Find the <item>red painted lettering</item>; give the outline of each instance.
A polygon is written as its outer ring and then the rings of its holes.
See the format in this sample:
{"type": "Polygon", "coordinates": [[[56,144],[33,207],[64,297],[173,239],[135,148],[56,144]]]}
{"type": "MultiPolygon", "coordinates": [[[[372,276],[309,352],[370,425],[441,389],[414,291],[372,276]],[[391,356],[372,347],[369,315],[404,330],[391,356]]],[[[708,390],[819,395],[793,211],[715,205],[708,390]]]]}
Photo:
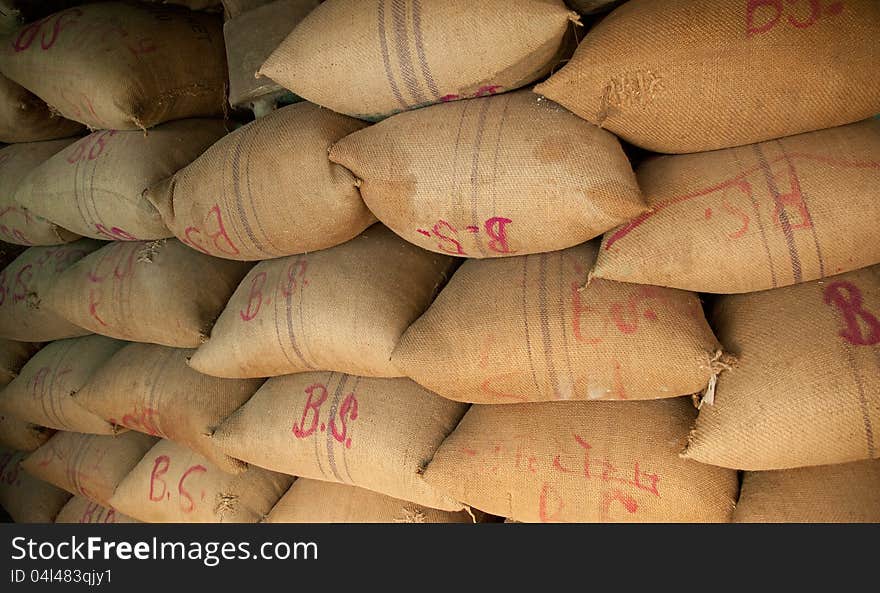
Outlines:
{"type": "Polygon", "coordinates": [[[358,416],[358,403],[354,393],[349,393],[341,404],[338,414],[342,430],[338,432],[335,418],[331,418],[329,424],[332,436],[340,443],[344,443],[347,449],[351,447],[351,439],[346,437],[348,427],[346,423],[348,418],[352,421],[356,420],[358,416]]]}
{"type": "Polygon", "coordinates": [[[880,344],[880,322],[874,314],[864,308],[862,291],[853,283],[842,281],[835,281],[826,286],[824,293],[824,303],[837,309],[842,316],[845,328],[839,331],[839,335],[850,344],[860,346],[871,346],[880,344]]]}
{"type": "Polygon", "coordinates": [[[328,393],[326,388],[323,384],[315,383],[306,388],[305,392],[308,396],[299,424],[294,424],[292,430],[295,437],[301,439],[305,438],[314,433],[318,425],[320,408],[323,403],[327,399],[328,393]],[[305,428],[307,419],[311,410],[313,414],[309,428],[305,428]]]}
{"type": "MultiPolygon", "coordinates": [[[[184,486],[185,480],[192,475],[198,473],[206,473],[207,469],[201,465],[195,465],[186,470],[182,476],[178,484],[178,492],[180,496],[180,502],[181,510],[185,513],[191,513],[195,508],[195,502],[190,494],[184,486]],[[184,505],[184,499],[186,502],[184,505]]],[[[204,490],[201,494],[201,498],[204,499],[204,490]]]]}
{"type": "Polygon", "coordinates": [[[168,472],[170,464],[170,457],[163,455],[156,457],[151,474],[149,496],[149,500],[156,502],[161,501],[165,498],[169,498],[170,495],[167,491],[167,486],[165,481],[160,477],[168,472]],[[154,490],[157,483],[161,484],[161,493],[154,490]]]}
{"type": "Polygon", "coordinates": [[[262,289],[266,282],[267,276],[267,272],[259,272],[254,277],[251,283],[251,287],[247,304],[247,308],[239,311],[240,318],[246,322],[255,318],[259,312],[263,301],[262,294],[262,289]]]}
{"type": "Polygon", "coordinates": [[[508,243],[506,227],[512,222],[511,219],[502,217],[495,217],[488,219],[485,223],[485,231],[489,238],[488,248],[497,253],[513,254],[516,251],[511,250],[508,243]]]}
{"type": "Polygon", "coordinates": [[[463,249],[461,244],[455,239],[441,232],[441,226],[456,235],[457,230],[449,223],[441,219],[438,223],[433,226],[432,231],[433,235],[442,241],[437,246],[440,250],[453,255],[466,255],[466,253],[463,249]],[[449,245],[443,245],[444,242],[449,245]]]}
{"type": "Polygon", "coordinates": [[[218,255],[235,256],[241,252],[234,244],[226,231],[219,205],[215,204],[208,212],[203,222],[206,237],[211,240],[210,246],[214,249],[214,253],[198,241],[197,237],[203,234],[201,228],[194,226],[185,228],[183,242],[198,250],[210,255],[218,255]]]}

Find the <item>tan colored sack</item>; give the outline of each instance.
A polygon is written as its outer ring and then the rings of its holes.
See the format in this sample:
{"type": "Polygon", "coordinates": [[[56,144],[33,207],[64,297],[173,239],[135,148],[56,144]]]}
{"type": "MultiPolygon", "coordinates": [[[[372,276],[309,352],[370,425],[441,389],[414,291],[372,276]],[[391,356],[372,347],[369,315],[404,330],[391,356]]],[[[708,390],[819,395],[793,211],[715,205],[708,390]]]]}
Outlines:
{"type": "Polygon", "coordinates": [[[577,11],[582,14],[591,14],[608,11],[616,5],[621,3],[625,0],[567,0],[568,4],[577,11]]]}
{"type": "Polygon", "coordinates": [[[302,103],[282,108],[232,132],[171,178],[148,191],[147,197],[160,212],[166,224],[182,241],[195,249],[214,256],[240,260],[259,260],[328,248],[351,239],[376,220],[363,203],[351,172],[328,161],[327,153],[332,143],[365,124],[310,104],[302,103]]]}
{"type": "Polygon", "coordinates": [[[499,96],[442,104],[398,115],[342,139],[331,150],[330,159],[350,169],[362,180],[361,193],[368,207],[385,224],[406,240],[432,251],[454,255],[481,258],[545,252],[580,244],[646,211],[629,161],[614,136],[525,90],[499,96]]]}
{"type": "Polygon", "coordinates": [[[0,414],[0,446],[21,451],[34,451],[43,444],[54,434],[54,430],[44,427],[38,426],[17,418],[0,414]]]}
{"type": "Polygon", "coordinates": [[[114,509],[105,507],[90,501],[86,497],[74,496],[61,510],[55,519],[55,523],[76,524],[105,524],[140,523],[140,521],[118,512],[114,509]]]}
{"type": "Polygon", "coordinates": [[[50,343],[34,355],[22,369],[18,377],[0,392],[0,412],[35,424],[61,430],[92,434],[114,434],[117,430],[114,426],[78,403],[72,396],[126,343],[99,335],[89,335],[84,337],[61,340],[50,343]]]}
{"type": "Polygon", "coordinates": [[[465,511],[452,512],[433,509],[383,495],[365,489],[338,483],[298,478],[265,519],[266,523],[473,523],[471,516],[465,511]]]}
{"type": "Polygon", "coordinates": [[[0,449],[0,504],[16,523],[52,523],[69,498],[70,494],[50,484],[34,478],[23,471],[21,463],[27,454],[25,452],[0,449]]]}
{"type": "Polygon", "coordinates": [[[0,74],[0,142],[9,143],[28,143],[69,137],[77,134],[85,129],[81,124],[63,118],[52,112],[44,102],[21,86],[0,74]]]}
{"type": "Polygon", "coordinates": [[[263,382],[257,379],[237,380],[221,379],[201,374],[188,367],[186,361],[193,351],[150,344],[130,344],[114,355],[76,395],[76,402],[109,422],[152,435],[166,438],[184,445],[209,459],[218,469],[232,473],[243,471],[246,466],[218,450],[210,436],[216,427],[250,398],[263,382]]]}
{"type": "Polygon", "coordinates": [[[854,122],[880,112],[880,81],[876,74],[880,64],[880,4],[875,0],[849,0],[842,2],[760,0],[630,0],[609,15],[587,34],[570,62],[535,90],[589,121],[603,127],[635,145],[658,152],[692,153],[748,144],[854,122]]]}
{"type": "Polygon", "coordinates": [[[131,341],[156,343],[176,347],[195,347],[205,340],[212,325],[238,284],[251,266],[247,263],[224,260],[205,255],[188,248],[177,240],[161,240],[153,242],[114,242],[85,258],[60,276],[47,298],[52,309],[74,323],[100,334],[131,341]]]}
{"type": "Polygon", "coordinates": [[[441,102],[488,95],[520,88],[547,74],[571,50],[566,33],[573,30],[578,17],[559,0],[499,0],[426,2],[417,0],[381,0],[377,2],[352,2],[348,0],[326,0],[303,20],[268,58],[259,72],[308,100],[360,119],[377,120],[401,111],[441,102]]]}
{"type": "Polygon", "coordinates": [[[227,20],[228,19],[232,19],[242,14],[256,9],[264,5],[268,4],[273,0],[222,0],[227,20]]]}
{"type": "Polygon", "coordinates": [[[190,11],[184,8],[125,2],[103,2],[70,8],[24,26],[0,50],[0,68],[6,76],[38,95],[65,117],[85,124],[94,129],[145,129],[166,121],[191,117],[207,117],[221,114],[225,100],[226,65],[220,17],[216,15],[190,11]]]}
{"type": "Polygon", "coordinates": [[[222,120],[192,119],[167,123],[150,130],[148,134],[138,131],[101,130],[90,135],[63,150],[33,170],[17,187],[14,199],[29,210],[81,235],[106,240],[148,240],[173,236],[156,210],[143,196],[144,190],[183,168],[226,133],[222,120]]]}
{"type": "Polygon", "coordinates": [[[421,474],[442,441],[454,428],[466,410],[466,406],[437,396],[407,379],[373,379],[333,373],[301,373],[271,379],[241,408],[224,422],[214,435],[219,447],[232,456],[258,466],[302,477],[350,484],[432,508],[455,511],[464,508],[456,500],[437,491],[423,481],[421,474]]]}
{"type": "Polygon", "coordinates": [[[24,342],[40,342],[85,335],[91,332],[69,322],[48,306],[47,294],[65,270],[89,253],[99,248],[103,243],[89,239],[83,239],[62,246],[31,247],[0,272],[0,337],[24,342]]]}
{"type": "Polygon", "coordinates": [[[35,477],[55,485],[73,494],[83,496],[104,506],[112,506],[109,502],[114,490],[159,439],[134,431],[128,431],[119,435],[90,435],[68,432],[58,432],[44,445],[29,455],[22,463],[22,468],[35,477]]]}
{"type": "Polygon", "coordinates": [[[16,144],[0,149],[0,238],[8,242],[21,245],[51,245],[67,243],[77,239],[78,235],[30,211],[15,200],[15,193],[22,182],[32,170],[75,140],[74,138],[41,142],[16,144]]]}
{"type": "Polygon", "coordinates": [[[8,384],[16,377],[23,366],[43,345],[39,343],[16,342],[12,340],[0,339],[0,386],[4,386],[8,384]]]}
{"type": "Polygon", "coordinates": [[[593,275],[616,280],[674,287],[702,292],[735,293],[764,290],[830,276],[880,262],[880,236],[876,222],[880,217],[880,203],[875,196],[880,181],[880,120],[874,119],[859,123],[740,148],[693,155],[659,157],[645,162],[638,171],[639,182],[653,210],[606,234],[593,275]]]}
{"type": "Polygon", "coordinates": [[[226,21],[223,27],[229,71],[229,103],[233,106],[242,106],[266,96],[276,97],[288,92],[269,78],[257,74],[260,67],[266,59],[300,21],[319,4],[321,0],[278,0],[256,8],[226,21]]]}
{"type": "Polygon", "coordinates": [[[748,472],[744,474],[739,500],[734,516],[734,522],[745,523],[791,522],[802,523],[880,523],[880,460],[868,460],[844,464],[764,472],[748,472]]]}
{"type": "Polygon", "coordinates": [[[880,424],[880,265],[827,279],[765,292],[720,297],[715,303],[713,316],[719,339],[739,358],[736,368],[720,376],[713,404],[703,403],[685,455],[699,462],[746,470],[767,470],[842,463],[880,457],[875,435],[880,424]]]}
{"type": "Polygon", "coordinates": [[[355,239],[337,247],[304,255],[262,262],[254,267],[238,288],[212,330],[210,340],[199,348],[189,363],[198,372],[221,377],[265,377],[312,370],[331,370],[364,376],[395,377],[401,374],[391,363],[391,354],[404,331],[428,306],[452,265],[451,258],[426,252],[404,241],[380,225],[375,225],[355,239]]]}
{"type": "Polygon", "coordinates": [[[737,472],[684,460],[679,456],[696,413],[689,397],[639,402],[555,402],[506,406],[474,405],[438,450],[423,476],[429,484],[457,499],[493,514],[526,522],[729,522],[737,496],[738,482],[737,472]]]}
{"type": "Polygon", "coordinates": [[[154,446],[120,484],[111,500],[111,506],[142,521],[153,523],[257,523],[267,514],[293,481],[293,477],[254,467],[234,476],[219,470],[205,458],[172,441],[162,440],[154,446]]]}
{"type": "Polygon", "coordinates": [[[392,363],[404,374],[438,394],[459,401],[496,404],[534,401],[604,399],[652,399],[692,394],[705,389],[714,373],[724,368],[719,345],[705,319],[698,295],[677,290],[594,279],[585,286],[587,272],[595,259],[598,243],[592,242],[561,251],[489,261],[466,260],[426,313],[405,332],[392,356],[392,363]]]}

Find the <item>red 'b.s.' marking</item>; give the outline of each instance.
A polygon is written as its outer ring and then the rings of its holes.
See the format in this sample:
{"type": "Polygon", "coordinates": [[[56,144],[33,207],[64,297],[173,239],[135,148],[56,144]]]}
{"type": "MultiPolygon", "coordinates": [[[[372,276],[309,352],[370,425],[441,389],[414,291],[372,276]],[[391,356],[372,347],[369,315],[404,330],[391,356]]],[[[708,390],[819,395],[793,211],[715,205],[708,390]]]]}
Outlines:
{"type": "Polygon", "coordinates": [[[41,19],[23,28],[16,37],[12,45],[16,53],[28,50],[32,45],[39,33],[40,37],[40,46],[42,50],[48,50],[55,44],[61,31],[68,25],[76,22],[76,18],[83,15],[82,11],[76,7],[67,11],[41,19]],[[49,25],[45,31],[43,25],[49,25]]]}
{"type": "Polygon", "coordinates": [[[837,281],[829,284],[824,291],[824,300],[825,304],[836,308],[842,316],[846,327],[840,331],[839,335],[851,344],[861,346],[870,346],[880,344],[880,322],[874,314],[864,308],[863,296],[859,288],[850,282],[837,281]]]}
{"type": "Polygon", "coordinates": [[[66,162],[73,164],[86,160],[92,161],[98,158],[103,152],[109,139],[116,135],[117,130],[103,130],[86,137],[75,144],[72,153],[66,157],[66,162]]]}
{"type": "Polygon", "coordinates": [[[784,15],[789,26],[799,29],[805,29],[813,25],[824,16],[831,17],[840,14],[844,7],[844,2],[840,0],[824,3],[820,0],[747,0],[746,11],[746,30],[749,37],[767,32],[776,27],[784,15]]]}
{"type": "Polygon", "coordinates": [[[338,432],[335,418],[331,418],[329,424],[333,438],[340,443],[344,443],[347,449],[351,447],[351,439],[346,437],[348,428],[347,423],[348,418],[352,421],[356,420],[358,416],[358,403],[354,393],[349,393],[343,401],[339,409],[338,415],[342,429],[338,432]]]}
{"type": "Polygon", "coordinates": [[[432,234],[442,242],[438,244],[438,249],[447,253],[458,255],[466,255],[460,242],[444,233],[449,232],[454,234],[458,232],[451,224],[441,219],[439,222],[432,227],[432,234]]]}
{"type": "Polygon", "coordinates": [[[510,254],[515,253],[509,246],[508,241],[506,228],[512,221],[511,219],[502,217],[492,217],[485,222],[485,231],[490,240],[487,247],[493,252],[510,254]]]}
{"type": "Polygon", "coordinates": [[[295,437],[301,439],[305,438],[314,433],[318,426],[320,409],[321,406],[327,398],[328,394],[327,388],[323,384],[315,383],[306,388],[305,392],[308,396],[299,424],[294,423],[292,431],[295,437]],[[306,429],[306,422],[310,411],[313,412],[310,426],[306,429]]]}
{"type": "Polygon", "coordinates": [[[149,495],[149,500],[155,502],[162,501],[167,495],[167,486],[165,481],[160,477],[168,472],[170,464],[170,457],[163,455],[157,457],[154,462],[154,466],[151,473],[149,495]],[[161,484],[161,492],[157,492],[155,488],[157,484],[161,484]]]}
{"type": "MultiPolygon", "coordinates": [[[[178,483],[178,492],[180,496],[180,508],[185,513],[191,513],[195,508],[195,502],[190,494],[184,486],[184,483],[187,478],[196,473],[206,473],[207,469],[201,465],[194,465],[185,471],[178,483]]],[[[204,493],[202,493],[202,497],[204,497],[204,493]]]]}
{"type": "Polygon", "coordinates": [[[185,229],[182,241],[197,250],[209,255],[219,255],[234,256],[239,254],[240,250],[234,244],[227,232],[225,226],[219,205],[215,204],[208,212],[203,220],[204,234],[211,242],[214,252],[211,251],[196,238],[203,234],[202,227],[190,226],[185,229]]]}
{"type": "Polygon", "coordinates": [[[30,289],[30,283],[33,274],[32,269],[33,268],[32,264],[27,264],[20,269],[15,278],[15,289],[13,293],[13,303],[17,303],[26,299],[30,289]]]}
{"type": "Polygon", "coordinates": [[[251,287],[246,309],[239,310],[239,315],[243,321],[249,321],[255,318],[259,312],[263,301],[262,294],[262,290],[266,282],[267,276],[267,272],[260,272],[254,276],[251,283],[251,287]]]}
{"type": "Polygon", "coordinates": [[[300,258],[299,258],[289,266],[287,272],[287,282],[286,286],[282,288],[282,294],[286,297],[290,297],[296,289],[298,282],[302,283],[302,286],[308,286],[308,281],[304,278],[308,265],[308,261],[300,258]]]}

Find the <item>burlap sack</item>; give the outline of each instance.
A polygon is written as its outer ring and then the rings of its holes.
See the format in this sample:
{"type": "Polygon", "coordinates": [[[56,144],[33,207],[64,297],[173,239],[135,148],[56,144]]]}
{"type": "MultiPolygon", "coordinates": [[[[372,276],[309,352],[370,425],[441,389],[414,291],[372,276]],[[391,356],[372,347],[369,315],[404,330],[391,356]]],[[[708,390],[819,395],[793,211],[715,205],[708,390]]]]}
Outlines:
{"type": "Polygon", "coordinates": [[[784,522],[807,523],[880,523],[880,460],[868,460],[844,464],[762,472],[745,472],[738,504],[733,519],[740,523],[777,523],[784,522]]]}
{"type": "Polygon", "coordinates": [[[148,134],[138,131],[101,130],[90,135],[63,150],[33,170],[18,186],[15,192],[15,200],[29,210],[81,235],[106,240],[148,240],[173,236],[163,222],[158,212],[143,196],[144,190],[183,168],[226,133],[222,120],[192,119],[167,123],[150,130],[148,134]]]}
{"type": "Polygon", "coordinates": [[[22,471],[21,463],[26,456],[26,452],[0,449],[0,504],[16,523],[52,523],[62,508],[70,497],[69,493],[43,481],[37,479],[22,471]]]}
{"type": "Polygon", "coordinates": [[[264,5],[268,4],[273,0],[222,0],[225,14],[227,19],[232,19],[242,14],[256,9],[264,5]]]}
{"type": "Polygon", "coordinates": [[[499,0],[426,2],[417,0],[382,0],[378,2],[352,2],[348,0],[326,0],[306,17],[273,52],[258,72],[308,100],[360,119],[377,120],[401,111],[441,102],[488,95],[520,88],[548,73],[571,50],[566,33],[573,30],[578,17],[559,0],[499,0]]]}
{"type": "Polygon", "coordinates": [[[721,341],[739,358],[736,368],[720,376],[713,404],[704,402],[684,455],[699,462],[746,470],[766,470],[841,463],[880,457],[875,435],[880,422],[880,265],[835,277],[771,291],[721,297],[715,302],[713,324],[721,341]]]}
{"type": "Polygon", "coordinates": [[[43,101],[19,85],[0,74],[0,142],[9,143],[26,143],[70,137],[85,130],[81,124],[66,119],[52,112],[43,101]]]}
{"type": "Polygon", "coordinates": [[[161,240],[153,242],[114,242],[85,258],[61,275],[46,298],[51,307],[70,321],[96,333],[130,341],[147,342],[177,347],[195,347],[205,340],[212,325],[238,284],[251,266],[247,263],[224,260],[205,255],[189,248],[176,240],[161,240]]]}
{"type": "Polygon", "coordinates": [[[156,523],[257,523],[267,514],[293,481],[293,477],[253,467],[237,475],[231,475],[220,470],[205,458],[179,444],[163,439],[151,449],[125,479],[121,482],[111,500],[111,506],[126,514],[145,522],[156,523]]]}
{"type": "Polygon", "coordinates": [[[17,418],[0,414],[0,447],[8,448],[21,451],[33,451],[46,442],[55,431],[45,427],[38,426],[17,418]]]}
{"type": "Polygon", "coordinates": [[[92,434],[115,434],[116,428],[99,416],[80,405],[72,396],[87,383],[97,370],[109,360],[126,343],[99,335],[89,335],[84,337],[61,340],[50,343],[32,357],[13,381],[0,392],[0,414],[9,415],[34,424],[60,430],[92,434]]]}
{"type": "Polygon", "coordinates": [[[443,398],[422,388],[408,379],[378,379],[331,373],[300,373],[271,379],[241,408],[226,420],[214,434],[220,448],[232,456],[258,466],[298,476],[353,485],[432,508],[455,511],[464,508],[456,500],[427,485],[421,475],[440,443],[454,429],[467,407],[443,398]]]}
{"type": "Polygon", "coordinates": [[[780,0],[631,0],[609,15],[586,35],[571,61],[535,90],[591,122],[600,125],[633,144],[658,152],[689,153],[738,146],[854,122],[880,112],[880,48],[875,41],[880,35],[880,4],[874,0],[787,2],[780,0]]]}
{"type": "Polygon", "coordinates": [[[112,506],[109,502],[114,490],[159,439],[133,430],[118,435],[90,435],[68,432],[58,432],[44,445],[29,455],[22,463],[22,468],[35,477],[55,485],[71,493],[85,497],[104,506],[112,506]]]}
{"type": "Polygon", "coordinates": [[[114,355],[75,396],[77,403],[112,423],[180,443],[204,456],[221,471],[237,473],[246,469],[244,464],[227,456],[216,448],[216,443],[209,437],[216,427],[250,398],[263,382],[257,379],[237,380],[221,379],[201,374],[188,367],[186,361],[193,351],[150,344],[130,344],[114,355]]]}
{"type": "Polygon", "coordinates": [[[626,0],[566,0],[568,5],[581,14],[593,14],[607,11],[626,0]]]}
{"type": "Polygon", "coordinates": [[[89,253],[99,248],[103,243],[89,239],[83,239],[62,246],[31,247],[0,272],[0,337],[24,342],[40,342],[85,335],[91,332],[69,322],[49,307],[47,301],[47,294],[65,270],[89,253]]]}
{"type": "Polygon", "coordinates": [[[187,167],[147,192],[147,197],[160,212],[165,222],[175,235],[192,248],[214,256],[239,260],[259,260],[328,248],[351,239],[376,220],[363,203],[351,172],[328,161],[327,152],[333,143],[364,124],[305,102],[282,108],[227,135],[187,167]]]}
{"type": "Polygon", "coordinates": [[[17,376],[20,370],[31,356],[41,348],[43,344],[37,343],[18,342],[12,340],[0,339],[0,387],[7,385],[17,376]]]}
{"type": "Polygon", "coordinates": [[[435,252],[479,258],[529,254],[556,250],[582,243],[646,211],[630,164],[615,136],[577,118],[565,110],[524,90],[495,97],[442,104],[398,115],[342,139],[331,149],[330,160],[346,167],[363,180],[360,190],[367,207],[385,224],[406,240],[435,252]]]}
{"type": "Polygon", "coordinates": [[[880,236],[876,222],[880,217],[880,203],[875,196],[880,180],[880,120],[874,119],[851,125],[728,150],[692,155],[659,157],[645,162],[638,171],[639,182],[653,210],[606,234],[593,275],[616,280],[674,287],[702,292],[735,293],[764,290],[829,276],[880,262],[880,236]]]}
{"type": "Polygon", "coordinates": [[[677,290],[594,279],[584,287],[588,271],[596,257],[597,241],[557,252],[487,261],[466,260],[424,315],[407,330],[393,353],[392,362],[400,372],[439,394],[458,401],[492,404],[558,400],[666,398],[695,393],[706,388],[712,376],[724,367],[720,347],[706,321],[698,295],[677,290]]]}
{"type": "Polygon", "coordinates": [[[169,120],[220,115],[225,101],[226,65],[220,16],[190,11],[184,8],[125,2],[103,2],[70,8],[24,26],[0,50],[0,69],[8,77],[39,96],[65,117],[85,124],[94,129],[145,129],[169,120]]]}
{"type": "Polygon", "coordinates": [[[281,498],[265,519],[266,523],[473,523],[471,516],[465,511],[452,512],[433,509],[346,484],[299,478],[281,498]]]}
{"type": "Polygon", "coordinates": [[[226,21],[223,27],[229,73],[229,103],[233,106],[243,106],[257,99],[267,96],[277,96],[288,92],[269,78],[257,74],[259,68],[274,50],[303,18],[320,3],[320,0],[277,0],[226,21]]]}
{"type": "Polygon", "coordinates": [[[303,255],[263,262],[254,267],[238,288],[212,330],[210,340],[199,348],[189,363],[198,372],[221,377],[265,377],[312,370],[331,370],[364,376],[393,377],[402,375],[390,362],[392,351],[405,330],[428,306],[451,268],[451,258],[426,252],[404,241],[380,225],[375,225],[355,239],[337,247],[303,255]]]}
{"type": "Polygon", "coordinates": [[[644,402],[555,402],[507,406],[473,405],[455,430],[442,444],[424,474],[425,480],[440,491],[486,512],[526,522],[728,522],[737,497],[738,479],[735,471],[694,463],[679,456],[696,413],[688,397],[644,402]]]}
{"type": "Polygon", "coordinates": [[[86,497],[74,496],[61,510],[55,519],[55,523],[63,524],[105,524],[140,523],[140,522],[111,508],[105,507],[90,501],[86,497]]]}
{"type": "Polygon", "coordinates": [[[0,238],[10,243],[22,245],[50,245],[61,244],[76,240],[77,235],[30,211],[15,200],[15,193],[27,175],[39,165],[71,143],[75,139],[51,140],[50,141],[18,144],[0,148],[0,238]]]}

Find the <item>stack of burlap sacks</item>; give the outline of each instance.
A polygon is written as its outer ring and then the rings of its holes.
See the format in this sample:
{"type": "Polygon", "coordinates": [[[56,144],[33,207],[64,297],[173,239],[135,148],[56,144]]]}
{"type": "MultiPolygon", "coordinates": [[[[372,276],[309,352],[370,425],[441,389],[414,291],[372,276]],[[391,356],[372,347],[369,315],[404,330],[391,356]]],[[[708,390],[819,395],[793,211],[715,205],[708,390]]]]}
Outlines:
{"type": "Polygon", "coordinates": [[[0,110],[0,233],[9,246],[0,276],[0,350],[5,387],[0,394],[0,502],[16,521],[113,522],[389,522],[556,521],[579,522],[880,521],[880,466],[874,427],[880,424],[880,204],[873,198],[880,178],[880,49],[880,4],[869,0],[806,3],[688,0],[571,3],[583,14],[621,4],[601,18],[579,16],[559,0],[228,1],[224,13],[133,3],[80,4],[21,27],[0,45],[0,68],[9,98],[0,110]],[[223,115],[242,106],[258,118],[239,127],[223,115]]]}

